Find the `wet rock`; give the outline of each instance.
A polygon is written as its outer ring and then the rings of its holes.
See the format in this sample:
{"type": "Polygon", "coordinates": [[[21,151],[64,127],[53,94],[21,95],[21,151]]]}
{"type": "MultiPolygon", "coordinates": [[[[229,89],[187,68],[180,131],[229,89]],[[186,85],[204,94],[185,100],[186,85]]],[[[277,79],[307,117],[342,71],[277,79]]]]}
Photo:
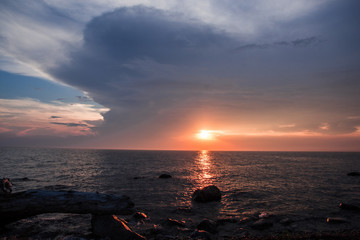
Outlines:
{"type": "Polygon", "coordinates": [[[142,220],[147,218],[147,215],[144,213],[140,212],[136,212],[133,216],[136,220],[142,220]]]}
{"type": "Polygon", "coordinates": [[[214,201],[220,201],[221,199],[221,194],[220,189],[213,185],[205,187],[202,189],[198,189],[193,193],[192,198],[193,200],[197,202],[204,203],[214,201]]]}
{"type": "Polygon", "coordinates": [[[163,179],[172,178],[172,176],[168,174],[162,174],[158,177],[163,179]]]}
{"type": "Polygon", "coordinates": [[[114,215],[92,215],[91,223],[93,234],[98,237],[105,238],[124,240],[143,240],[146,239],[142,236],[134,232],[128,227],[126,222],[123,220],[118,218],[114,215]]]}
{"type": "Polygon", "coordinates": [[[9,178],[2,178],[4,179],[0,180],[0,195],[1,193],[4,194],[10,194],[12,191],[12,184],[9,178]]]}
{"type": "Polygon", "coordinates": [[[189,236],[193,239],[211,240],[212,240],[212,237],[210,233],[206,231],[202,230],[197,230],[195,231],[189,236]]]}
{"type": "Polygon", "coordinates": [[[271,221],[263,219],[261,219],[255,222],[251,225],[252,228],[258,230],[264,230],[269,228],[273,226],[273,223],[271,221]]]}
{"type": "Polygon", "coordinates": [[[360,211],[360,207],[359,207],[355,205],[343,203],[340,203],[339,206],[339,208],[349,210],[360,211]]]}
{"type": "Polygon", "coordinates": [[[360,172],[351,172],[346,175],[350,176],[360,176],[360,172]]]}
{"type": "Polygon", "coordinates": [[[184,221],[180,221],[175,219],[168,218],[166,222],[167,225],[171,226],[175,226],[184,227],[186,226],[184,221]]]}
{"type": "Polygon", "coordinates": [[[205,219],[199,223],[197,227],[197,229],[202,230],[204,230],[213,234],[217,233],[217,231],[216,226],[217,228],[216,222],[213,221],[208,219],[205,219]]]}
{"type": "Polygon", "coordinates": [[[272,214],[265,212],[261,212],[258,217],[260,218],[258,219],[268,218],[274,216],[272,214]]]}
{"type": "Polygon", "coordinates": [[[326,221],[328,223],[335,224],[344,223],[348,223],[349,221],[347,219],[339,217],[328,217],[326,221]]]}

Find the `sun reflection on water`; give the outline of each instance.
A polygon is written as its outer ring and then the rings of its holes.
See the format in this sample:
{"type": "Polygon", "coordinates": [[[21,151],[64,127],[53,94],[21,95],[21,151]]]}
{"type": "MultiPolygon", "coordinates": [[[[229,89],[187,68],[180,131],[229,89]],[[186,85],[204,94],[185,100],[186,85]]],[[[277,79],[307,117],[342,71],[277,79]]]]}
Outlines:
{"type": "Polygon", "coordinates": [[[211,184],[213,180],[212,169],[213,168],[212,159],[210,152],[207,150],[203,150],[198,153],[198,155],[195,160],[198,170],[196,178],[198,181],[199,187],[204,187],[207,185],[211,184]]]}

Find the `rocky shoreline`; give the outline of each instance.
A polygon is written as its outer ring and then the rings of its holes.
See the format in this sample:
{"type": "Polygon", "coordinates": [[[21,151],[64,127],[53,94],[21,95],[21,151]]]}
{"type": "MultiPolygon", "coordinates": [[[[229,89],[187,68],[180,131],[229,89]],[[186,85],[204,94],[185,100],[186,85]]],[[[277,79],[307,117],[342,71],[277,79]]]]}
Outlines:
{"type": "MultiPolygon", "coordinates": [[[[222,199],[221,192],[214,184],[200,189],[195,190],[192,196],[193,206],[186,208],[176,208],[166,217],[156,217],[146,212],[136,212],[130,215],[99,215],[93,214],[47,213],[28,218],[0,227],[0,240],[19,239],[109,239],[135,240],[148,239],[156,240],[179,239],[204,239],[208,240],[225,239],[264,240],[287,239],[301,240],[306,239],[330,239],[360,239],[359,223],[360,219],[360,207],[354,204],[346,203],[341,203],[335,208],[330,211],[326,217],[322,216],[304,217],[287,215],[282,217],[268,212],[256,212],[246,215],[217,217],[213,218],[203,218],[196,209],[197,203],[210,209],[222,199]]],[[[159,178],[171,178],[171,175],[163,176],[159,178]]]]}
{"type": "MultiPolygon", "coordinates": [[[[145,216],[141,213],[137,213],[132,216],[127,218],[122,219],[130,229],[144,238],[127,238],[129,239],[149,239],[156,240],[179,239],[207,239],[211,240],[222,239],[266,240],[287,239],[301,240],[304,239],[322,239],[326,240],[339,239],[360,239],[360,230],[353,228],[342,229],[331,231],[318,231],[311,229],[305,231],[296,229],[297,222],[292,223],[294,228],[279,227],[288,224],[291,220],[277,220],[275,216],[267,218],[263,223],[259,223],[257,219],[242,220],[231,218],[223,218],[215,220],[205,219],[199,222],[193,221],[190,217],[184,220],[180,220],[173,218],[164,219],[154,222],[150,216],[145,216]]],[[[92,230],[90,222],[91,218],[91,214],[45,214],[16,222],[3,227],[0,232],[0,240],[19,239],[65,239],[69,240],[82,239],[125,239],[122,237],[100,237],[95,235],[92,230]]],[[[117,216],[120,218],[125,216],[117,216]]]]}

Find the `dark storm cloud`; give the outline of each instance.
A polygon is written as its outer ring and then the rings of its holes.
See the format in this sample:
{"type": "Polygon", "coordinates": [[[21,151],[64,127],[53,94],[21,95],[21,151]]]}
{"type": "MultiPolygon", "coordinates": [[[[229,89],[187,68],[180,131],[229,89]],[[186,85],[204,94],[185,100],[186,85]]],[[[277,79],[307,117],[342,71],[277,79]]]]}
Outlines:
{"type": "Polygon", "coordinates": [[[145,124],[150,130],[177,124],[180,119],[188,119],[190,115],[200,112],[211,117],[220,119],[224,122],[235,123],[245,118],[248,122],[260,119],[264,122],[280,122],[280,119],[287,119],[290,124],[296,122],[294,130],[325,131],[325,127],[321,128],[323,122],[329,124],[326,130],[333,133],[347,133],[356,131],[357,121],[346,121],[348,116],[359,116],[360,112],[355,102],[360,102],[360,91],[342,84],[342,79],[347,77],[347,72],[322,78],[319,73],[336,69],[340,71],[351,66],[359,74],[359,45],[343,36],[359,37],[359,30],[355,21],[359,17],[347,15],[350,1],[343,3],[336,3],[303,19],[298,19],[279,24],[282,29],[276,37],[269,31],[262,33],[250,44],[194,20],[188,20],[179,15],[144,7],[122,8],[95,18],[85,27],[83,48],[74,50],[70,56],[70,62],[51,69],[51,73],[58,79],[85,91],[96,101],[112,110],[104,115],[106,126],[110,131],[145,124]],[[307,34],[288,36],[294,28],[307,34]],[[235,48],[239,50],[266,49],[266,51],[240,51],[234,55],[235,48]],[[342,88],[335,87],[335,83],[340,84],[342,88]],[[270,39],[268,43],[263,39],[270,39]]]}

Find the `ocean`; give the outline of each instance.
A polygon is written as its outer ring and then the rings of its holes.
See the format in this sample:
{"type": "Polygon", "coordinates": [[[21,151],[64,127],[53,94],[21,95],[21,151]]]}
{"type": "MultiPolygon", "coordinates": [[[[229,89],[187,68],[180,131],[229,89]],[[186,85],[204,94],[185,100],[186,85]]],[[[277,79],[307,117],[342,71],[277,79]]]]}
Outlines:
{"type": "MultiPolygon", "coordinates": [[[[135,204],[137,210],[146,214],[150,220],[142,225],[138,223],[129,223],[139,232],[146,235],[147,228],[160,226],[169,218],[183,221],[187,227],[182,236],[196,229],[196,225],[203,219],[237,219],[235,225],[214,238],[222,238],[226,235],[252,235],[257,236],[293,232],[301,233],[335,231],[350,231],[360,229],[360,216],[358,212],[340,209],[338,205],[343,202],[360,206],[360,177],[346,175],[350,172],[360,171],[360,153],[344,152],[241,152],[195,151],[158,151],[112,150],[56,149],[26,148],[0,148],[0,178],[6,177],[12,179],[14,192],[35,189],[69,190],[127,195],[135,204]],[[191,195],[196,189],[215,184],[222,192],[222,201],[203,204],[192,202],[191,195]],[[264,230],[251,227],[251,219],[270,217],[272,225],[264,230]],[[329,217],[340,217],[347,221],[337,224],[330,224],[325,221],[329,217]],[[170,174],[172,178],[164,179],[158,178],[163,173],[170,174]]],[[[22,220],[7,227],[0,237],[11,235],[44,238],[58,236],[64,237],[68,235],[90,238],[88,216],[75,216],[67,214],[45,214],[26,220],[22,220]],[[24,233],[24,228],[39,224],[43,226],[36,232],[24,233]],[[72,229],[68,233],[65,229],[72,229]]],[[[174,237],[179,236],[179,232],[173,233],[174,237]]]]}

